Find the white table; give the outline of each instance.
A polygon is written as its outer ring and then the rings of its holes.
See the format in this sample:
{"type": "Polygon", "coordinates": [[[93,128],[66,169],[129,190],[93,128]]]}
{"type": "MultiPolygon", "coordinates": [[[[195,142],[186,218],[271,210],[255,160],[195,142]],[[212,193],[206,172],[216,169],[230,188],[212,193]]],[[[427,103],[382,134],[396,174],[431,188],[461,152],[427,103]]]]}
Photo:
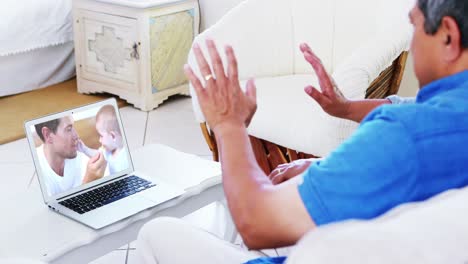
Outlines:
{"type": "MultiPolygon", "coordinates": [[[[94,230],[48,209],[43,202],[40,190],[38,186],[29,190],[25,193],[19,193],[10,197],[3,197],[0,206],[0,258],[13,258],[22,257],[52,263],[86,263],[136,239],[138,232],[142,225],[156,217],[163,216],[182,217],[203,207],[213,202],[222,201],[224,197],[221,181],[221,172],[219,163],[205,160],[193,155],[180,152],[163,145],[148,145],[132,152],[132,158],[136,169],[149,175],[183,187],[187,192],[180,197],[144,211],[100,230],[94,230]]],[[[227,235],[232,235],[233,229],[232,223],[226,223],[229,229],[227,235]]]]}

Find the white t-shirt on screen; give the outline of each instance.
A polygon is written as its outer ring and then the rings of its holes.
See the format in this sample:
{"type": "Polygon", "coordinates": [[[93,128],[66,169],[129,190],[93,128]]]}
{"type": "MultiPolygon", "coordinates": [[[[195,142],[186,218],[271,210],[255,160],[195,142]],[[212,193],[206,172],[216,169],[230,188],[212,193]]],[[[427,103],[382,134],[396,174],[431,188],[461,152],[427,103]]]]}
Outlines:
{"type": "Polygon", "coordinates": [[[109,172],[111,175],[129,168],[129,163],[127,155],[127,152],[125,147],[123,147],[116,156],[113,156],[110,152],[106,151],[105,151],[104,155],[108,165],[109,172]]]}
{"type": "Polygon", "coordinates": [[[52,196],[82,185],[82,184],[86,170],[88,159],[83,153],[77,151],[77,157],[73,159],[66,159],[64,167],[64,175],[60,176],[56,174],[50,166],[45,156],[44,151],[43,145],[39,146],[41,147],[36,148],[37,153],[39,162],[41,167],[43,177],[42,178],[48,191],[49,196],[52,196]]]}

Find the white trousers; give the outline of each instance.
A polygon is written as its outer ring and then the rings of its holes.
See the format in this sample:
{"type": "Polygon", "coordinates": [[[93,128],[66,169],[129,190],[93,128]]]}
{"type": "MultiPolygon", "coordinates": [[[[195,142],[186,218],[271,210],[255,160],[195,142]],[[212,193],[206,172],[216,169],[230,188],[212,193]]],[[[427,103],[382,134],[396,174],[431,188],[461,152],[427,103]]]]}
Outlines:
{"type": "MultiPolygon", "coordinates": [[[[451,263],[468,264],[468,186],[463,189],[447,191],[425,202],[405,204],[394,209],[375,220],[363,221],[354,220],[327,225],[316,229],[306,234],[289,254],[278,253],[280,255],[288,255],[288,263],[292,264],[327,263],[350,263],[354,264],[373,263],[428,263],[439,264],[451,263]]],[[[206,232],[191,226],[181,220],[168,218],[160,218],[145,225],[140,232],[137,249],[141,254],[145,263],[171,264],[194,263],[234,263],[239,264],[263,255],[258,252],[249,252],[220,239],[206,232]]]]}
{"type": "Polygon", "coordinates": [[[176,218],[162,217],[154,220],[144,225],[139,234],[137,242],[137,250],[143,263],[150,264],[179,264],[208,263],[239,264],[265,255],[260,252],[252,251],[248,251],[240,247],[223,240],[201,229],[197,228],[182,220],[176,218]]]}

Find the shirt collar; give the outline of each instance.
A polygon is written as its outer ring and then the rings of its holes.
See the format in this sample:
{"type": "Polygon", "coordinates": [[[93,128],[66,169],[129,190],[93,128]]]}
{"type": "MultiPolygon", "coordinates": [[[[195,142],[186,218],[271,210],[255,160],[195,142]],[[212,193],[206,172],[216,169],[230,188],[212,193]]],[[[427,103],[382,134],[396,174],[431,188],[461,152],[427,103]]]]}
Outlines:
{"type": "Polygon", "coordinates": [[[444,92],[459,88],[461,87],[463,83],[468,83],[468,70],[464,70],[464,71],[448,76],[432,82],[428,84],[421,88],[417,95],[416,100],[417,103],[422,103],[444,92]]]}

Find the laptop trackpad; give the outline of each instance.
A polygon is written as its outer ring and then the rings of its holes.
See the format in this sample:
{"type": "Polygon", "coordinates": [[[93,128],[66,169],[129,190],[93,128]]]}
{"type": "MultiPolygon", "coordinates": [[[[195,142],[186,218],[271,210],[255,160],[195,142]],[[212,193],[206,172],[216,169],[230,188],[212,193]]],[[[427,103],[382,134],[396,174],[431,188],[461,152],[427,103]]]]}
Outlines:
{"type": "Polygon", "coordinates": [[[85,224],[97,229],[101,228],[105,226],[123,219],[135,214],[148,208],[152,207],[156,204],[151,201],[136,195],[132,195],[120,200],[114,202],[85,214],[83,221],[85,224]]]}
{"type": "Polygon", "coordinates": [[[151,201],[152,201],[156,204],[159,204],[177,197],[184,193],[184,191],[180,190],[177,188],[167,184],[159,182],[156,186],[155,186],[144,191],[140,193],[142,197],[146,198],[151,201]]]}

